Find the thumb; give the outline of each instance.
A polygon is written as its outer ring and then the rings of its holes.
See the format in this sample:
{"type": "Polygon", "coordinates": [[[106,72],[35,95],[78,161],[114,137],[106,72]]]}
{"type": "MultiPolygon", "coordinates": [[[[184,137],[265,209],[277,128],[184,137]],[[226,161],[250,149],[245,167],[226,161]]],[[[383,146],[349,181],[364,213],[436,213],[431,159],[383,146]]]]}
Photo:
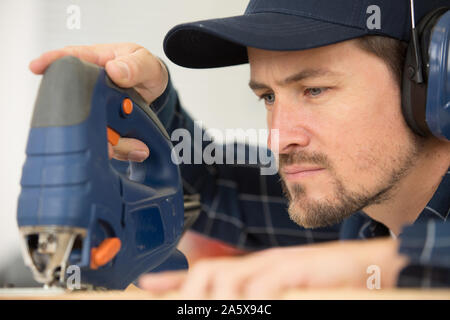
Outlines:
{"type": "Polygon", "coordinates": [[[130,87],[129,82],[130,84],[130,69],[127,63],[122,59],[122,60],[114,60],[107,62],[106,67],[107,65],[108,74],[116,84],[117,84],[124,87],[130,87]]]}
{"type": "Polygon", "coordinates": [[[116,84],[125,88],[134,87],[143,97],[148,103],[152,102],[164,92],[168,82],[168,73],[161,61],[144,48],[138,48],[137,50],[130,54],[118,56],[113,60],[108,61],[105,66],[107,73],[116,84]]]}

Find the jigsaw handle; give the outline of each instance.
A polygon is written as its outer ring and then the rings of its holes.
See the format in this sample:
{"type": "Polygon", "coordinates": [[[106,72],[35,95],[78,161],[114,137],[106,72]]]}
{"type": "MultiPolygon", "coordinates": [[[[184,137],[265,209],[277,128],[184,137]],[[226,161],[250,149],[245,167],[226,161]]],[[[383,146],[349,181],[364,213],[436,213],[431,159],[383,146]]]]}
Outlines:
{"type": "MultiPolygon", "coordinates": [[[[142,163],[131,163],[132,180],[136,180],[148,186],[157,188],[175,186],[179,183],[179,173],[177,165],[167,159],[167,155],[171,154],[171,144],[170,139],[164,127],[149,106],[134,88],[125,89],[115,85],[107,75],[104,69],[71,56],[66,56],[54,62],[48,69],[44,77],[36,103],[32,121],[32,127],[65,127],[79,124],[84,121],[88,121],[92,112],[100,115],[95,121],[97,131],[106,130],[108,139],[112,144],[116,144],[119,137],[135,138],[145,143],[151,150],[152,156],[148,158],[142,163]],[[101,115],[106,111],[106,118],[101,115]],[[102,118],[107,119],[105,124],[102,118]]],[[[95,134],[101,136],[100,131],[95,134]]]]}
{"type": "Polygon", "coordinates": [[[167,156],[171,155],[172,145],[168,134],[156,115],[149,106],[137,92],[133,88],[126,89],[116,86],[102,69],[101,75],[102,76],[108,89],[118,93],[118,95],[107,94],[105,105],[107,106],[107,133],[108,141],[114,146],[120,137],[132,138],[137,139],[145,143],[150,149],[151,155],[143,163],[133,162],[129,162],[130,172],[129,179],[141,183],[150,187],[158,189],[172,187],[178,188],[180,183],[178,166],[167,156]]]}

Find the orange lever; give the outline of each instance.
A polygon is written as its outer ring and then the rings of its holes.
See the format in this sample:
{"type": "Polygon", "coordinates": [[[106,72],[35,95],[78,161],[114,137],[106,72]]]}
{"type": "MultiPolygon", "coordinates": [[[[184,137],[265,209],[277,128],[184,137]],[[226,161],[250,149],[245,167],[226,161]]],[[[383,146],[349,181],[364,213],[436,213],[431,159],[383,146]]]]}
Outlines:
{"type": "Polygon", "coordinates": [[[91,248],[91,262],[90,267],[95,270],[102,266],[106,264],[114,258],[120,250],[121,246],[121,242],[119,238],[108,238],[103,240],[101,244],[96,248],[91,248]]]}
{"type": "Polygon", "coordinates": [[[120,137],[119,133],[118,133],[114,130],[109,127],[107,127],[107,138],[110,143],[114,146],[117,145],[120,137]]]}
{"type": "Polygon", "coordinates": [[[131,99],[127,98],[125,98],[122,102],[122,110],[125,115],[128,115],[132,113],[133,109],[133,103],[131,99]]]}

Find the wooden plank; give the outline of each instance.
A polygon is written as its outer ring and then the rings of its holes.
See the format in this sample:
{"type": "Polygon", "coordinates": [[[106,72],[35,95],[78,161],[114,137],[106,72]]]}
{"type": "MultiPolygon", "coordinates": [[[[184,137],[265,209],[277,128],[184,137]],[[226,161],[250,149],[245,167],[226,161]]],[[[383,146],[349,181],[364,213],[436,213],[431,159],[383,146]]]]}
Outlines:
{"type": "MultiPolygon", "coordinates": [[[[327,289],[319,290],[315,289],[313,290],[291,290],[281,295],[278,299],[289,300],[388,300],[450,300],[450,290],[431,290],[409,289],[388,289],[384,290],[352,289],[327,289]]],[[[170,292],[162,295],[158,295],[147,292],[131,285],[126,291],[91,291],[65,292],[50,294],[33,294],[31,290],[28,294],[24,294],[20,295],[20,291],[13,294],[13,290],[8,296],[8,289],[4,289],[0,294],[0,299],[53,300],[153,300],[159,300],[163,299],[174,300],[182,299],[177,292],[170,292]]]]}

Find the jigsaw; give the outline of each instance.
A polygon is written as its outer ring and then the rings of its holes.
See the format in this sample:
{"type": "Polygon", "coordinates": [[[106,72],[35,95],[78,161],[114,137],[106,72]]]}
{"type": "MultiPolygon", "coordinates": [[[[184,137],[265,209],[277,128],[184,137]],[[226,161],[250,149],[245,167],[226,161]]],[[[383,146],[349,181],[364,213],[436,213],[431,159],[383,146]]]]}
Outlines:
{"type": "Polygon", "coordinates": [[[66,56],[52,63],[47,69],[42,79],[35,105],[26,150],[26,160],[23,167],[17,217],[21,240],[22,252],[26,265],[30,267],[36,280],[48,287],[57,286],[66,287],[67,270],[74,266],[80,270],[82,288],[124,289],[143,273],[187,268],[187,259],[177,248],[181,235],[191,225],[199,211],[198,196],[184,196],[179,168],[171,159],[172,144],[166,131],[151,108],[134,89],[126,89],[116,86],[106,73],[105,69],[71,56],[66,56]],[[152,153],[143,163],[129,162],[126,171],[120,170],[119,161],[108,160],[107,141],[115,145],[120,137],[134,138],[144,141],[152,153]]]}

